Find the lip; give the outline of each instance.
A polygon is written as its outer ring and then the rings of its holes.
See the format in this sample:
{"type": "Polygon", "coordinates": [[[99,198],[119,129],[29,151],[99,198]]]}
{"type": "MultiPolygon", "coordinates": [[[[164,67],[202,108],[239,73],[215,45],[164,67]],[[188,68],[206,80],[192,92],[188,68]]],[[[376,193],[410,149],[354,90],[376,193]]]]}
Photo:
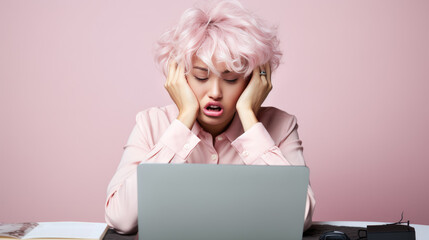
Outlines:
{"type": "Polygon", "coordinates": [[[218,117],[222,115],[223,113],[223,107],[221,103],[217,102],[210,102],[206,104],[203,110],[204,114],[211,117],[218,117]],[[221,110],[219,111],[213,111],[206,109],[210,106],[217,106],[221,108],[221,110]]]}

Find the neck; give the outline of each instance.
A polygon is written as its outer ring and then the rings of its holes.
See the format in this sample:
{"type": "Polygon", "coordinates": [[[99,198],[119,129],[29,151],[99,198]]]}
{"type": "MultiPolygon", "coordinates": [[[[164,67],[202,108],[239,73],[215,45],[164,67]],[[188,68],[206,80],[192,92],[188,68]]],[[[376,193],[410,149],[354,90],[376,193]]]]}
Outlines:
{"type": "Polygon", "coordinates": [[[230,121],[217,125],[209,125],[202,123],[197,120],[200,125],[204,130],[212,135],[213,139],[223,132],[226,131],[232,122],[234,118],[233,116],[230,121]]]}

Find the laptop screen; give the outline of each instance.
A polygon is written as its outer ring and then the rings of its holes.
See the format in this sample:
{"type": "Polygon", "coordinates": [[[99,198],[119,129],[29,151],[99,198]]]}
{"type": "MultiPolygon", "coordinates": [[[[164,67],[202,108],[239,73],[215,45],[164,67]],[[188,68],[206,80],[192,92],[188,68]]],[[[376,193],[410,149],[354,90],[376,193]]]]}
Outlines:
{"type": "Polygon", "coordinates": [[[138,224],[140,240],[153,239],[188,239],[208,240],[233,239],[259,239],[302,239],[307,191],[309,180],[309,169],[304,166],[270,166],[236,165],[186,164],[141,164],[138,168],[138,224]]]}

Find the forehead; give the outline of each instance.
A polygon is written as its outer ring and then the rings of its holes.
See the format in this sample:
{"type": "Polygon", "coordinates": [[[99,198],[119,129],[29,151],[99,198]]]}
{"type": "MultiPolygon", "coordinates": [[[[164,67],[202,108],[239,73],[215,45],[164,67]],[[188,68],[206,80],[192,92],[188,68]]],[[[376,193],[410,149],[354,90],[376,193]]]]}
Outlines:
{"type": "MultiPolygon", "coordinates": [[[[217,62],[213,60],[212,59],[212,63],[215,67],[217,72],[218,71],[220,73],[228,72],[231,71],[231,70],[227,68],[226,64],[223,62],[217,62]]],[[[209,68],[201,59],[196,56],[193,56],[192,61],[192,63],[193,67],[197,67],[206,69],[208,70],[209,68]]]]}

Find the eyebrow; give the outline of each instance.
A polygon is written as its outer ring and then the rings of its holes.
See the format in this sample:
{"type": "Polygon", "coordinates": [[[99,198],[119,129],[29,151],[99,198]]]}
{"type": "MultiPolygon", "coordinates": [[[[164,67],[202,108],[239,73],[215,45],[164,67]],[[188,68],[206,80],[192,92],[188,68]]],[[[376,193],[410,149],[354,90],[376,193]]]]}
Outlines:
{"type": "MultiPolygon", "coordinates": [[[[193,68],[208,72],[208,69],[206,68],[201,67],[197,66],[194,66],[193,68]]],[[[224,70],[226,71],[222,72],[222,74],[226,74],[232,72],[228,70],[224,70]]]]}

